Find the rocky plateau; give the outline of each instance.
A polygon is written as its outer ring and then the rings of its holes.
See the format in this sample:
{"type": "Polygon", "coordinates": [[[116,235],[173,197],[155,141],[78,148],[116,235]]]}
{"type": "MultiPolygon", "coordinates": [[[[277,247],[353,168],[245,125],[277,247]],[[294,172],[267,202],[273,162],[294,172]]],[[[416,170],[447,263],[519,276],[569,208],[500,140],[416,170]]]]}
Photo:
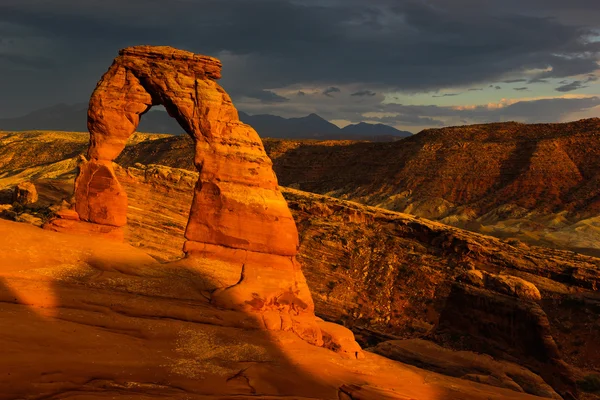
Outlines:
{"type": "Polygon", "coordinates": [[[594,256],[594,219],[598,211],[595,154],[599,119],[551,125],[494,124],[426,131],[394,143],[261,140],[252,128],[240,122],[227,94],[215,83],[221,74],[218,60],[168,48],[137,47],[122,50],[91,96],[88,133],[48,132],[0,132],[0,232],[5,239],[0,243],[0,348],[7,349],[0,361],[0,399],[94,399],[111,398],[251,399],[591,399],[600,398],[600,260],[594,256]],[[145,111],[162,103],[192,138],[133,133],[145,111]]]}

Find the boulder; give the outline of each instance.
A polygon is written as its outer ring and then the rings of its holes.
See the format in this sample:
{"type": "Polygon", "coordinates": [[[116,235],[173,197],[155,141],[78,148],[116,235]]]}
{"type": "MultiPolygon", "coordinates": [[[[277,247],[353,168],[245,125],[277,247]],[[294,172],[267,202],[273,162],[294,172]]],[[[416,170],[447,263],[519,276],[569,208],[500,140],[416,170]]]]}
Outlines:
{"type": "Polygon", "coordinates": [[[471,270],[464,273],[459,279],[471,285],[525,300],[534,301],[538,301],[542,299],[539,289],[532,283],[518,277],[504,274],[493,274],[479,270],[471,270]]]}
{"type": "Polygon", "coordinates": [[[345,356],[351,358],[361,359],[365,357],[359,344],[355,340],[353,332],[341,325],[321,320],[318,320],[317,323],[323,335],[324,347],[328,348],[345,356]]]}
{"type": "Polygon", "coordinates": [[[18,203],[22,205],[27,205],[35,203],[38,201],[38,194],[36,188],[34,184],[30,182],[22,182],[17,185],[14,190],[13,197],[13,202],[18,203]]]}

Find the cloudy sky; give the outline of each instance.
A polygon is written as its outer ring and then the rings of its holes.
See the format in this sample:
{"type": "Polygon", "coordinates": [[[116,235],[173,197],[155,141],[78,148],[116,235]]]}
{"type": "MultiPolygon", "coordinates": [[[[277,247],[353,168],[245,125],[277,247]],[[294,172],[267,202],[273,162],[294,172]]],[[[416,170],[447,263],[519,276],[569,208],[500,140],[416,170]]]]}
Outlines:
{"type": "Polygon", "coordinates": [[[508,120],[527,122],[564,121],[600,115],[600,0],[139,0],[0,0],[0,118],[19,116],[36,109],[60,103],[86,103],[96,83],[121,47],[140,44],[168,45],[221,58],[224,65],[222,83],[238,108],[251,114],[269,113],[286,117],[301,116],[314,112],[341,126],[355,121],[380,122],[416,132],[428,127],[508,120]]]}

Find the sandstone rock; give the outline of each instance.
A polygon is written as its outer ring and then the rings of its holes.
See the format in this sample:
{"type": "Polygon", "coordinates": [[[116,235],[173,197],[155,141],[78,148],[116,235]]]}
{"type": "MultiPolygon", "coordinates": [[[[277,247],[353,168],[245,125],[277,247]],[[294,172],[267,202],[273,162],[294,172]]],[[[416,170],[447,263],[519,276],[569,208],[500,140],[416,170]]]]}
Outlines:
{"type": "Polygon", "coordinates": [[[443,374],[499,387],[503,387],[519,392],[523,392],[546,398],[562,399],[540,376],[517,364],[510,362],[495,359],[488,355],[465,351],[453,351],[442,347],[432,342],[419,339],[385,341],[374,347],[365,349],[398,361],[443,374]]]}
{"type": "MultiPolygon", "coordinates": [[[[462,349],[490,354],[495,357],[519,363],[533,369],[558,393],[565,398],[576,398],[578,392],[575,383],[573,372],[562,359],[561,353],[552,335],[552,330],[547,316],[538,303],[531,301],[532,290],[526,285],[524,300],[515,294],[523,292],[519,289],[515,291],[506,282],[515,282],[483,273],[484,287],[478,287],[459,282],[453,284],[437,326],[431,336],[435,341],[462,349]],[[488,286],[499,290],[494,291],[487,289],[488,286]]],[[[469,272],[471,281],[477,281],[477,273],[469,272]]]]}
{"type": "MultiPolygon", "coordinates": [[[[291,330],[310,343],[321,346],[323,343],[322,334],[315,320],[314,311],[314,304],[299,264],[294,257],[256,252],[189,241],[185,243],[184,250],[190,257],[220,263],[219,280],[212,289],[211,302],[219,307],[259,314],[264,321],[266,330],[291,330]]],[[[217,271],[204,271],[204,274],[214,276],[217,271]]]]}
{"type": "MultiPolygon", "coordinates": [[[[215,306],[256,314],[266,329],[291,330],[310,343],[320,346],[323,342],[321,333],[314,319],[314,304],[298,262],[295,258],[299,246],[296,225],[282,195],[270,160],[256,131],[239,121],[238,113],[227,94],[215,81],[221,77],[221,63],[217,59],[167,47],[138,46],[123,49],[99,82],[91,96],[88,113],[88,129],[90,133],[89,160],[81,160],[75,184],[75,209],[81,221],[58,219],[48,224],[48,229],[60,230],[73,228],[79,232],[96,233],[121,238],[120,230],[127,222],[127,196],[118,180],[113,163],[135,131],[143,114],[155,105],[163,105],[169,113],[193,139],[194,162],[198,175],[185,235],[188,240],[183,248],[188,257],[210,259],[228,264],[223,281],[214,281],[210,299],[215,306]]],[[[176,173],[165,167],[154,166],[143,168],[143,180],[169,182],[168,187],[182,180],[186,184],[192,183],[189,174],[176,173]]],[[[139,179],[134,171],[128,169],[127,179],[139,179]]]]}
{"type": "Polygon", "coordinates": [[[355,341],[354,334],[348,329],[340,325],[321,320],[316,322],[323,334],[324,347],[328,348],[334,351],[345,355],[351,358],[361,359],[365,357],[359,344],[355,341]]]}
{"type": "Polygon", "coordinates": [[[127,212],[127,196],[125,192],[118,181],[114,172],[114,168],[111,161],[95,160],[93,159],[88,162],[84,160],[79,166],[79,173],[75,183],[75,202],[76,210],[81,220],[101,225],[118,226],[116,227],[124,226],[127,220],[126,216],[127,212]]]}
{"type": "MultiPolygon", "coordinates": [[[[383,340],[420,337],[428,332],[436,324],[450,290],[450,283],[467,263],[480,270],[497,271],[524,277],[546,293],[541,303],[553,326],[553,338],[561,349],[565,360],[579,368],[597,368],[599,362],[593,354],[600,343],[596,331],[598,302],[583,301],[580,297],[594,295],[582,293],[583,288],[599,281],[600,259],[553,249],[524,246],[517,248],[505,241],[454,228],[424,219],[323,196],[281,188],[294,215],[300,231],[302,247],[298,256],[315,302],[316,312],[331,321],[341,321],[354,332],[359,343],[372,346],[383,340]],[[348,222],[355,215],[361,215],[360,222],[348,222]],[[570,276],[580,276],[576,281],[570,281],[570,276]],[[442,247],[448,242],[454,244],[449,247],[442,247]],[[577,332],[577,339],[573,340],[573,332],[577,332]],[[436,240],[441,237],[453,239],[436,240]]],[[[180,259],[184,232],[193,195],[186,182],[181,188],[168,177],[178,174],[177,169],[166,174],[166,178],[152,174],[146,180],[144,168],[131,170],[115,168],[116,175],[129,195],[127,241],[162,261],[180,259]]],[[[63,197],[71,194],[73,183],[69,181],[35,182],[41,197],[63,197]],[[58,188],[69,189],[65,194],[52,192],[58,188]]],[[[235,285],[241,276],[238,264],[227,282],[211,288],[206,295],[220,287],[235,285]]],[[[168,149],[147,147],[148,152],[162,151],[165,158],[173,155],[168,149]]],[[[277,313],[279,322],[285,318],[287,326],[292,326],[291,319],[277,313]]],[[[222,268],[213,268],[210,273],[216,276],[222,268]]],[[[191,175],[197,172],[182,171],[191,175]]]]}
{"type": "Polygon", "coordinates": [[[417,400],[410,396],[406,396],[399,393],[382,388],[369,385],[355,385],[344,385],[340,387],[338,395],[339,400],[417,400]]]}
{"type": "Polygon", "coordinates": [[[41,227],[43,224],[43,222],[41,218],[35,216],[28,213],[22,213],[17,215],[16,214],[15,221],[18,222],[22,222],[41,227]]]}
{"type": "Polygon", "coordinates": [[[507,295],[519,298],[524,300],[537,301],[541,300],[541,295],[539,290],[534,284],[523,279],[514,276],[503,274],[493,274],[478,270],[470,270],[457,279],[459,279],[471,285],[483,288],[507,295]]]}
{"type": "Polygon", "coordinates": [[[4,219],[13,220],[16,218],[17,214],[13,209],[13,205],[11,204],[1,204],[0,207],[0,217],[4,219]]]}
{"type": "MultiPolygon", "coordinates": [[[[290,256],[296,254],[298,242],[295,224],[277,187],[277,180],[259,137],[251,127],[241,123],[228,95],[214,80],[220,77],[221,63],[216,59],[166,47],[139,46],[121,50],[118,57],[99,83],[91,98],[87,121],[92,140],[88,153],[92,163],[99,163],[111,170],[110,164],[124,148],[127,140],[136,129],[141,115],[153,105],[163,104],[195,141],[195,164],[200,174],[185,236],[193,241],[249,250],[290,256]]],[[[115,197],[112,183],[91,182],[92,176],[83,169],[76,186],[77,209],[82,219],[91,222],[116,225],[124,224],[127,204],[115,197]],[[115,199],[106,206],[106,201],[90,204],[94,196],[103,198],[104,194],[115,199]],[[111,216],[109,220],[103,218],[106,210],[111,216]]]]}
{"type": "Polygon", "coordinates": [[[519,298],[525,300],[537,301],[541,300],[541,295],[537,287],[532,283],[517,277],[506,275],[500,275],[488,274],[486,277],[486,282],[485,287],[491,290],[519,298]]]}
{"type": "Polygon", "coordinates": [[[71,233],[89,236],[99,236],[118,241],[124,241],[124,233],[122,227],[118,227],[107,225],[103,225],[91,223],[74,219],[74,215],[69,215],[69,219],[55,218],[43,225],[43,228],[50,231],[71,233]]]}
{"type": "Polygon", "coordinates": [[[197,263],[204,264],[203,271],[219,271],[225,264],[195,257],[168,263],[158,263],[143,251],[122,243],[72,234],[59,234],[24,224],[0,220],[0,252],[2,259],[0,268],[0,400],[40,398],[103,400],[108,398],[139,399],[260,399],[337,400],[341,399],[498,400],[533,400],[527,395],[416,369],[374,354],[368,354],[361,362],[343,357],[329,350],[312,346],[291,332],[283,330],[262,331],[256,314],[221,309],[210,303],[203,288],[215,285],[216,275],[203,273],[197,263]]]}
{"type": "Polygon", "coordinates": [[[14,190],[13,202],[18,203],[23,205],[27,205],[35,203],[38,201],[38,194],[36,188],[34,184],[30,182],[24,182],[17,185],[14,190]]]}
{"type": "Polygon", "coordinates": [[[79,214],[74,210],[66,208],[65,208],[55,211],[54,213],[58,218],[62,219],[73,220],[77,221],[81,218],[79,218],[79,214]]]}

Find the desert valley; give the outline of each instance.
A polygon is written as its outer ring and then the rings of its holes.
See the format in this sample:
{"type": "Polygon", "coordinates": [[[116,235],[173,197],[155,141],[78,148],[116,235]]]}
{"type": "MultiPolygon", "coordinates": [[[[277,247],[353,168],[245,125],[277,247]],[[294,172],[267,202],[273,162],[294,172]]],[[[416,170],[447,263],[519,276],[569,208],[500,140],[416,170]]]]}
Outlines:
{"type": "Polygon", "coordinates": [[[87,132],[39,131],[0,131],[0,385],[0,399],[424,399],[600,399],[600,118],[549,124],[495,123],[431,129],[394,141],[280,139],[263,137],[241,119],[228,94],[216,82],[221,76],[220,60],[168,47],[140,46],[123,48],[90,97],[87,132]],[[156,105],[162,105],[188,135],[136,132],[141,117],[156,105]]]}

